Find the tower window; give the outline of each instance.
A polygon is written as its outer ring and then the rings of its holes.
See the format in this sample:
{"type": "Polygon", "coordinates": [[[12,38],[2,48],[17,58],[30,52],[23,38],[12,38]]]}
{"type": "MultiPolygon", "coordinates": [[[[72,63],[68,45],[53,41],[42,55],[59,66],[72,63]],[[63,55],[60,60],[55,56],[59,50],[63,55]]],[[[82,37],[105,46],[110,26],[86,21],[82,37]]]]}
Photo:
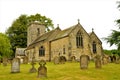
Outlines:
{"type": "Polygon", "coordinates": [[[41,56],[45,56],[45,49],[42,45],[39,50],[39,54],[40,58],[41,56]]]}
{"type": "Polygon", "coordinates": [[[77,48],[82,47],[83,47],[83,38],[81,33],[79,31],[76,36],[76,44],[77,48]]]}
{"type": "Polygon", "coordinates": [[[96,43],[97,42],[93,42],[92,47],[93,45],[93,53],[96,53],[97,52],[96,43]]]}

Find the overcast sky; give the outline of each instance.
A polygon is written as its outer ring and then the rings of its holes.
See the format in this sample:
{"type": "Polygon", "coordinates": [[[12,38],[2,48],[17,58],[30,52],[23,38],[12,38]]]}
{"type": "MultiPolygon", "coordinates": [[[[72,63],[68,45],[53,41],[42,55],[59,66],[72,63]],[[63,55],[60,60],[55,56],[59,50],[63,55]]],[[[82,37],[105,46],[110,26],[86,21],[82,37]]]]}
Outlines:
{"type": "Polygon", "coordinates": [[[77,24],[77,20],[80,19],[80,23],[88,33],[92,31],[92,28],[94,28],[94,31],[98,37],[102,40],[103,44],[103,48],[106,49],[114,49],[115,47],[116,46],[110,47],[109,48],[109,44],[105,44],[107,43],[101,39],[104,37],[108,37],[106,36],[110,35],[112,29],[117,29],[115,22],[116,19],[120,18],[120,11],[118,11],[116,2],[120,0],[0,0],[0,32],[5,32],[7,28],[11,26],[12,22],[22,14],[30,15],[38,13],[47,17],[51,18],[53,21],[54,27],[56,27],[58,23],[61,29],[63,29],[67,28],[73,25],[77,24]]]}

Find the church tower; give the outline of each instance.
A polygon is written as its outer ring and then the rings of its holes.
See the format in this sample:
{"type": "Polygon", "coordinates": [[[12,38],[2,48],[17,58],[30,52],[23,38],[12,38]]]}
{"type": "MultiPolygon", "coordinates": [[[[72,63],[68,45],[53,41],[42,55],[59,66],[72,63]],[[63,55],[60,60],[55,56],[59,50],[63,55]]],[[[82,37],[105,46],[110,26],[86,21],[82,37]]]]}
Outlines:
{"type": "Polygon", "coordinates": [[[27,31],[27,46],[28,46],[39,36],[44,34],[45,32],[45,28],[46,30],[45,25],[42,24],[38,22],[31,22],[33,23],[29,24],[27,31]]]}

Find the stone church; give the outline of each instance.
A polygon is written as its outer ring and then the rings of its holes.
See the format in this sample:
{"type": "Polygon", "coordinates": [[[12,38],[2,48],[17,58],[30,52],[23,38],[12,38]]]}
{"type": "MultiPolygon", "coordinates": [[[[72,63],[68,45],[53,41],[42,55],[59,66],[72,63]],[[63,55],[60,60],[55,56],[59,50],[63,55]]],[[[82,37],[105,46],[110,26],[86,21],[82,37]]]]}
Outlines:
{"type": "Polygon", "coordinates": [[[76,60],[79,60],[81,55],[86,54],[84,55],[88,55],[91,59],[97,54],[102,55],[103,53],[102,43],[100,39],[97,36],[93,30],[91,31],[93,32],[87,33],[86,31],[83,27],[78,20],[78,23],[64,30],[61,30],[59,27],[59,26],[55,29],[51,31],[47,32],[46,33],[46,29],[44,25],[37,22],[34,22],[29,25],[27,32],[28,36],[27,37],[27,44],[26,55],[28,56],[28,60],[31,61],[33,56],[37,60],[41,60],[43,59],[47,61],[51,61],[57,56],[63,56],[67,59],[65,60],[71,60],[72,57],[75,57],[76,60]]]}

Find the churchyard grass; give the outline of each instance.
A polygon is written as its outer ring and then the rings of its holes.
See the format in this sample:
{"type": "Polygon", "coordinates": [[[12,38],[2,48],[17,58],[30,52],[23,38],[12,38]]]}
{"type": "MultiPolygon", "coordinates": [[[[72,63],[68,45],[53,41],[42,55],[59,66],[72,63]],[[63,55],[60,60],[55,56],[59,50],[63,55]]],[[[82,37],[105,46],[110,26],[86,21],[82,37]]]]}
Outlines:
{"type": "MultiPolygon", "coordinates": [[[[9,63],[8,66],[3,66],[1,63],[0,68],[0,80],[120,80],[120,64],[111,63],[104,65],[103,65],[101,69],[97,69],[95,68],[95,64],[92,62],[90,62],[89,66],[88,64],[88,69],[84,70],[82,70],[81,71],[79,62],[68,62],[64,64],[58,64],[56,65],[52,62],[47,62],[46,66],[47,68],[47,78],[37,78],[37,73],[29,73],[29,71],[31,67],[31,65],[29,64],[21,64],[20,69],[20,73],[11,73],[11,66],[9,63]]],[[[37,68],[39,67],[38,63],[34,66],[37,68]]]]}

